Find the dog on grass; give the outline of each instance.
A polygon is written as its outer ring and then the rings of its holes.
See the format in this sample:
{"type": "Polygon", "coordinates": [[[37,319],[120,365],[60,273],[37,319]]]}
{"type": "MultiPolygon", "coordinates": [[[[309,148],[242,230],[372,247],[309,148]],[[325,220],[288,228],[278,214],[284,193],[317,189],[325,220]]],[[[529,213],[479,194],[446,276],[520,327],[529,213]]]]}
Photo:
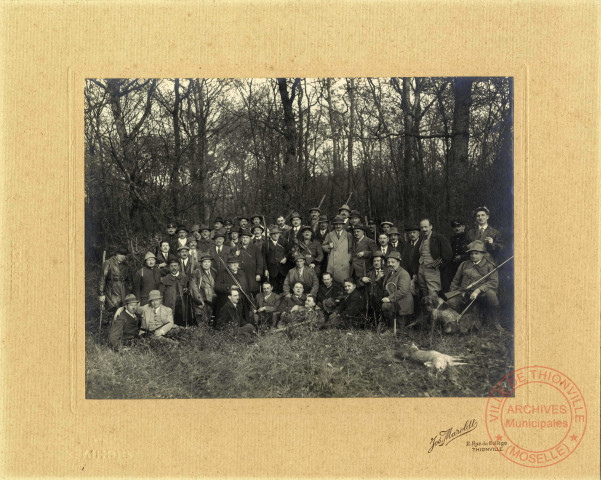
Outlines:
{"type": "Polygon", "coordinates": [[[423,298],[422,301],[425,309],[430,317],[431,329],[432,333],[437,323],[441,325],[442,329],[445,334],[459,333],[466,334],[472,331],[476,331],[480,329],[481,323],[477,315],[471,313],[467,313],[462,316],[447,304],[443,299],[436,295],[431,295],[423,298]]]}

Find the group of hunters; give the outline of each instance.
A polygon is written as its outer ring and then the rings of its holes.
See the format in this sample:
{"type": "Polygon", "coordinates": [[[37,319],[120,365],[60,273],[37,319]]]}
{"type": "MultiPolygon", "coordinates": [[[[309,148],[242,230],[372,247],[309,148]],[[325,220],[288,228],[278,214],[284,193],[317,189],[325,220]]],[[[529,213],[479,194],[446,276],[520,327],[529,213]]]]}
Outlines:
{"type": "Polygon", "coordinates": [[[310,209],[308,221],[304,226],[299,212],[292,212],[289,221],[282,215],[267,230],[263,215],[241,216],[237,226],[217,216],[212,229],[208,225],[178,226],[168,223],[165,235],[145,255],[143,267],[128,279],[123,262],[131,252],[124,248],[104,262],[99,284],[99,299],[106,318],[111,320],[109,339],[113,348],[119,350],[141,335],[165,336],[176,326],[193,326],[203,322],[217,329],[232,328],[237,334],[251,334],[259,327],[277,329],[298,323],[310,322],[316,329],[364,327],[371,322],[386,327],[397,321],[403,326],[420,314],[420,300],[424,297],[464,289],[486,276],[477,286],[449,299],[448,304],[458,312],[473,300],[486,305],[488,314],[494,316],[499,306],[497,266],[505,249],[499,231],[489,225],[489,211],[485,206],[475,209],[475,226],[468,230],[461,220],[451,222],[454,234],[448,238],[436,232],[430,219],[424,217],[418,224],[405,226],[403,234],[390,221],[382,221],[379,227],[361,224],[361,214],[344,203],[331,221],[317,208],[310,209]]]}

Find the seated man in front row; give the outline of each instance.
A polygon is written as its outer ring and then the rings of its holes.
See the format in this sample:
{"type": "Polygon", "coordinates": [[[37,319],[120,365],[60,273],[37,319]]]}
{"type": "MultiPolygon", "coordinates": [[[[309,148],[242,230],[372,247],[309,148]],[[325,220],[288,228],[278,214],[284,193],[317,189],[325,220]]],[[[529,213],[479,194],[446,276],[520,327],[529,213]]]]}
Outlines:
{"type": "Polygon", "coordinates": [[[316,297],[309,293],[305,298],[304,305],[294,305],[286,315],[283,315],[280,325],[297,324],[309,324],[312,326],[319,326],[324,324],[324,315],[321,309],[316,303],[316,297]]]}
{"type": "MultiPolygon", "coordinates": [[[[495,267],[487,253],[484,243],[480,240],[476,240],[469,244],[467,252],[471,259],[461,263],[454,277],[450,290],[452,292],[465,288],[479,280],[493,270],[495,267]]],[[[498,280],[498,273],[495,271],[485,280],[479,284],[475,289],[465,292],[465,295],[457,295],[447,300],[447,303],[459,313],[471,301],[479,297],[483,301],[492,309],[494,316],[499,306],[499,301],[497,296],[498,280]]]]}
{"type": "Polygon", "coordinates": [[[324,323],[319,328],[341,328],[362,325],[365,320],[364,316],[366,312],[366,303],[364,297],[357,288],[356,280],[351,277],[344,280],[344,285],[345,295],[334,311],[324,323]]]}
{"type": "Polygon", "coordinates": [[[254,326],[249,317],[249,313],[245,303],[240,297],[240,292],[236,286],[231,286],[226,302],[221,308],[216,323],[216,329],[224,329],[230,327],[235,327],[238,334],[250,334],[254,333],[254,326]]]}
{"type": "Polygon", "coordinates": [[[173,313],[171,309],[162,304],[162,294],[157,290],[151,290],[148,297],[149,303],[141,308],[138,302],[134,295],[128,295],[126,298],[126,307],[119,309],[116,313],[109,335],[109,339],[112,346],[116,350],[121,351],[124,344],[129,343],[135,338],[134,333],[134,324],[136,335],[152,334],[156,337],[163,337],[174,328],[173,313]],[[141,316],[141,324],[138,332],[138,320],[137,315],[141,316]]]}
{"type": "Polygon", "coordinates": [[[254,320],[256,325],[264,324],[271,326],[275,326],[277,323],[279,315],[280,295],[273,292],[273,287],[269,279],[262,282],[263,292],[257,294],[256,297],[255,302],[257,309],[254,313],[254,320]]]}

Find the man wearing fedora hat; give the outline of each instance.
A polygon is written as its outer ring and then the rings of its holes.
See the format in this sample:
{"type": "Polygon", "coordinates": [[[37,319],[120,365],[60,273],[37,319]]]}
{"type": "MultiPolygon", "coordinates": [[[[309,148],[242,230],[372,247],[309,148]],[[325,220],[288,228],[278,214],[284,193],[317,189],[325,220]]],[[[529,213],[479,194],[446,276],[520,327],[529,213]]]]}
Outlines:
{"type": "Polygon", "coordinates": [[[211,240],[211,228],[207,225],[204,224],[200,226],[199,231],[200,237],[197,243],[197,249],[201,255],[205,253],[208,253],[213,243],[211,240]]]}
{"type": "Polygon", "coordinates": [[[253,297],[258,293],[263,269],[263,255],[261,250],[251,243],[251,232],[247,229],[240,229],[240,244],[236,254],[239,260],[239,265],[245,276],[248,289],[244,291],[253,297]]]}
{"type": "Polygon", "coordinates": [[[298,243],[295,244],[292,249],[292,254],[301,253],[305,258],[305,265],[314,270],[319,279],[321,272],[321,263],[323,259],[323,250],[320,243],[312,239],[313,235],[313,232],[310,226],[302,226],[300,232],[300,237],[298,243]]]}
{"type": "Polygon", "coordinates": [[[141,316],[140,334],[151,334],[157,337],[162,337],[175,328],[173,316],[173,310],[162,303],[163,296],[159,290],[154,290],[149,293],[149,303],[143,307],[139,307],[135,312],[141,316]]]}
{"type": "Polygon", "coordinates": [[[209,326],[213,312],[213,307],[216,296],[215,288],[216,282],[216,272],[212,267],[212,258],[207,252],[200,257],[199,268],[193,272],[192,276],[189,283],[190,293],[194,307],[194,312],[198,322],[199,319],[209,326]]]}
{"type": "Polygon", "coordinates": [[[393,251],[388,255],[387,260],[388,272],[383,281],[384,291],[381,305],[383,314],[391,326],[395,318],[399,319],[402,326],[406,323],[408,319],[414,312],[414,302],[411,290],[411,279],[408,272],[401,267],[401,256],[399,252],[393,251]]]}
{"type": "Polygon", "coordinates": [[[187,245],[187,238],[189,234],[188,230],[184,225],[180,225],[177,229],[177,238],[175,242],[174,242],[171,249],[177,252],[179,247],[187,245]]]}
{"type": "MultiPolygon", "coordinates": [[[[487,255],[488,253],[483,242],[478,239],[469,244],[467,251],[470,259],[461,263],[455,275],[450,288],[451,292],[466,288],[473,283],[479,280],[494,269],[495,265],[487,255]]],[[[448,304],[457,311],[460,312],[462,307],[471,300],[480,299],[477,301],[484,303],[495,312],[499,308],[499,303],[497,295],[498,281],[498,273],[495,271],[484,281],[471,291],[466,292],[465,295],[457,295],[447,300],[448,304]]]]}
{"type": "Polygon", "coordinates": [[[368,270],[368,265],[371,265],[371,259],[373,252],[377,250],[377,246],[373,239],[370,238],[365,235],[368,227],[361,224],[356,224],[353,230],[354,240],[352,246],[352,270],[354,278],[357,280],[365,276],[368,270]]]}
{"type": "Polygon", "coordinates": [[[333,275],[334,281],[341,285],[351,272],[351,262],[353,250],[353,236],[344,229],[345,223],[345,219],[341,216],[336,216],[332,222],[334,226],[334,230],[330,231],[326,236],[322,244],[323,249],[328,255],[327,271],[333,275]]]}
{"type": "MultiPolygon", "coordinates": [[[[317,229],[314,235],[313,240],[317,242],[322,245],[324,241],[326,236],[330,231],[329,227],[329,223],[328,219],[326,215],[320,215],[318,224],[317,229]]],[[[323,255],[322,259],[320,263],[320,271],[325,272],[327,268],[328,258],[328,254],[322,249],[323,255]]]]}
{"type": "Polygon", "coordinates": [[[182,246],[178,247],[178,252],[180,267],[180,271],[185,274],[189,279],[192,272],[197,269],[197,265],[195,261],[189,256],[190,248],[187,244],[182,246]]]}
{"type": "Polygon", "coordinates": [[[292,226],[290,230],[286,234],[286,239],[287,243],[292,244],[296,242],[294,241],[299,239],[299,237],[301,226],[301,217],[299,213],[295,211],[291,215],[291,222],[292,226]]]}
{"type": "Polygon", "coordinates": [[[401,235],[397,227],[392,226],[388,231],[389,241],[389,247],[390,251],[397,251],[402,254],[403,246],[404,246],[402,241],[399,240],[401,235]]]}
{"type": "Polygon", "coordinates": [[[260,250],[262,250],[262,245],[265,239],[264,234],[265,229],[262,225],[258,224],[260,225],[253,225],[251,231],[253,235],[251,242],[254,246],[260,250]]]}
{"type": "Polygon", "coordinates": [[[161,275],[160,270],[156,264],[156,257],[152,252],[147,252],[144,259],[144,264],[142,268],[135,273],[133,281],[133,291],[141,306],[147,305],[150,291],[160,289],[161,275]]]}
{"type": "Polygon", "coordinates": [[[358,226],[361,222],[361,213],[357,210],[351,210],[351,213],[349,219],[349,226],[353,229],[357,224],[358,226]]]}
{"type": "Polygon", "coordinates": [[[351,213],[351,209],[349,205],[345,204],[343,204],[338,210],[338,216],[342,217],[343,221],[343,228],[348,229],[350,225],[349,224],[349,220],[351,213]]]}
{"type": "Polygon", "coordinates": [[[139,320],[136,314],[139,303],[135,295],[130,294],[125,297],[124,304],[125,308],[120,308],[115,315],[109,333],[109,341],[113,349],[117,351],[121,351],[128,348],[132,341],[137,337],[139,330],[139,320]]]}
{"type": "Polygon", "coordinates": [[[319,281],[313,269],[305,265],[305,256],[301,253],[296,253],[294,259],[296,267],[291,269],[286,276],[283,287],[283,291],[284,295],[289,296],[291,295],[291,286],[298,282],[303,284],[305,293],[309,293],[316,295],[319,288],[319,281]]]}
{"type": "Polygon", "coordinates": [[[283,284],[289,269],[287,265],[287,258],[289,247],[285,240],[281,236],[281,231],[277,225],[272,225],[269,229],[269,238],[263,244],[264,272],[265,278],[270,280],[276,293],[281,293],[283,289],[283,284]]]}
{"type": "Polygon", "coordinates": [[[123,262],[129,253],[125,247],[119,247],[116,252],[115,255],[106,260],[103,264],[98,286],[99,294],[99,301],[101,305],[105,310],[107,314],[105,318],[111,318],[116,310],[121,307],[126,296],[126,270],[123,262]]]}
{"type": "Polygon", "coordinates": [[[213,259],[213,266],[216,270],[218,275],[223,269],[223,266],[229,256],[230,256],[232,249],[228,246],[224,244],[225,242],[226,233],[224,229],[221,229],[214,232],[214,244],[210,247],[208,252],[213,259]]]}

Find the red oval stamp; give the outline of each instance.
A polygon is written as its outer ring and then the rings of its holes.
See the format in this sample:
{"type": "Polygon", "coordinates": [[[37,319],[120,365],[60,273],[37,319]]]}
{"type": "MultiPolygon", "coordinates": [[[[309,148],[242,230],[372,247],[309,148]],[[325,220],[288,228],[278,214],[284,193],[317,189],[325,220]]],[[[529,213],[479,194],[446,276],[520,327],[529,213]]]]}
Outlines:
{"type": "Polygon", "coordinates": [[[494,447],[506,458],[519,465],[535,468],[550,466],[562,461],[574,452],[581,442],[587,426],[587,411],[585,401],[580,390],[565,374],[549,367],[531,366],[515,370],[499,381],[490,394],[486,406],[485,418],[487,431],[494,447]]]}

